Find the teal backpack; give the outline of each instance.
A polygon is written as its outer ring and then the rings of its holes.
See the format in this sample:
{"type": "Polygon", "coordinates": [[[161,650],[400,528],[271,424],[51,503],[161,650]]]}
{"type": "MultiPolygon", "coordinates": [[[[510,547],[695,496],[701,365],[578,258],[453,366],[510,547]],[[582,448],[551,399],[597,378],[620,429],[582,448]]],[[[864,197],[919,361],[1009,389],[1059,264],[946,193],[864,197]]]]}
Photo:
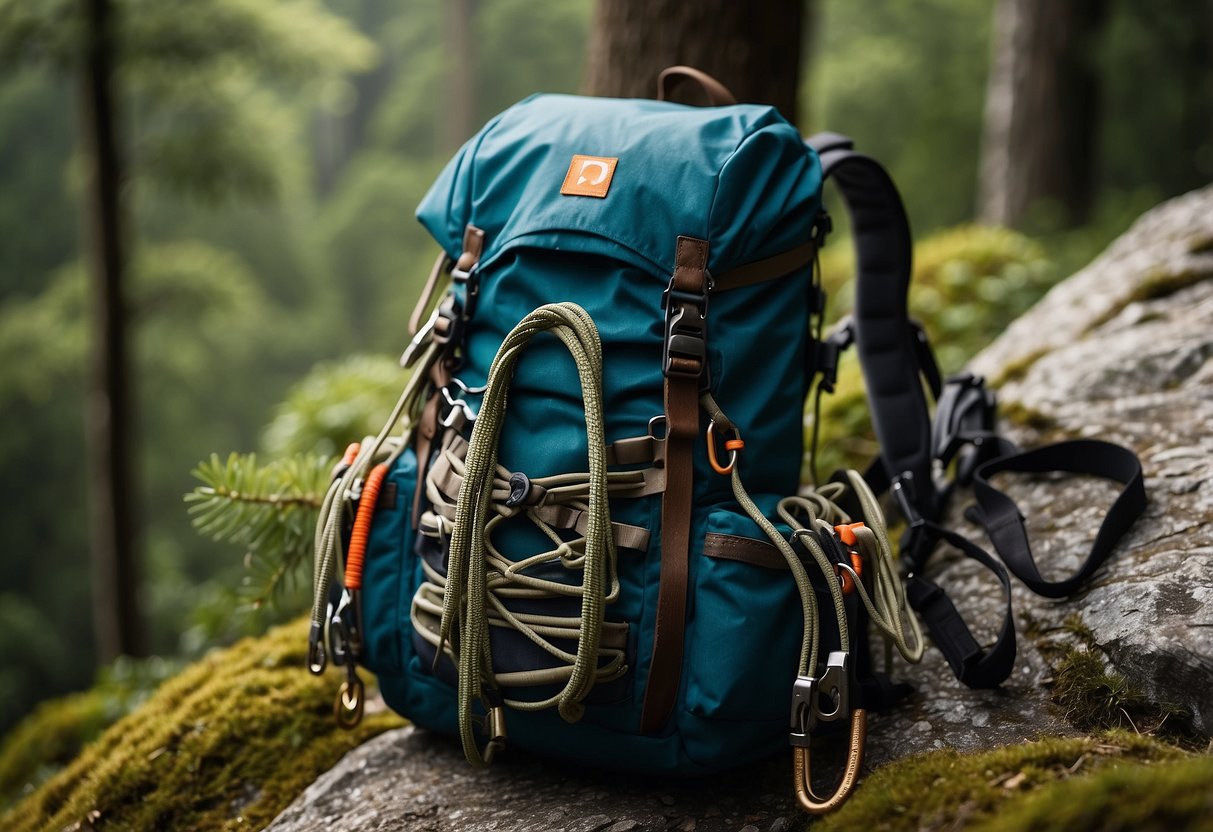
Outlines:
{"type": "MultiPolygon", "coordinates": [[[[827,811],[847,796],[861,767],[866,711],[892,705],[908,692],[872,667],[868,643],[869,623],[909,661],[918,661],[924,645],[876,496],[891,483],[911,521],[915,555],[950,533],[935,526],[943,501],[931,478],[933,428],[923,391],[924,340],[906,317],[911,238],[899,197],[883,168],[830,133],[808,142],[770,106],[733,104],[726,90],[699,72],[679,67],[662,73],[659,101],[536,95],[498,115],[462,148],[424,197],[417,216],[443,249],[410,323],[414,337],[401,361],[412,373],[382,433],[351,447],[335,472],[317,532],[316,588],[309,656],[314,673],[332,661],[347,668],[336,711],[347,725],[360,717],[363,691],[356,664],[374,673],[387,704],[419,726],[460,736],[469,762],[485,764],[507,744],[583,764],[639,772],[697,774],[754,762],[792,743],[799,803],[809,812],[827,811]],[[829,390],[841,348],[858,344],[883,455],[866,477],[850,471],[812,489],[801,488],[805,403],[814,384],[829,390]],[[821,203],[826,172],[839,184],[850,209],[860,265],[856,318],[823,339],[824,298],[813,263],[830,225],[821,203]],[[810,741],[834,733],[849,741],[849,763],[824,798],[809,778],[810,741]],[[698,81],[717,106],[698,108],[663,100],[670,85],[698,81]]],[[[935,428],[968,478],[991,452],[968,453],[992,427],[992,401],[979,382],[948,382],[948,407],[935,428]]],[[[1009,613],[998,645],[988,651],[964,642],[962,624],[913,576],[910,587],[937,641],[958,641],[961,666],[985,668],[969,684],[997,684],[1009,672],[1015,644],[1009,613]]]]}

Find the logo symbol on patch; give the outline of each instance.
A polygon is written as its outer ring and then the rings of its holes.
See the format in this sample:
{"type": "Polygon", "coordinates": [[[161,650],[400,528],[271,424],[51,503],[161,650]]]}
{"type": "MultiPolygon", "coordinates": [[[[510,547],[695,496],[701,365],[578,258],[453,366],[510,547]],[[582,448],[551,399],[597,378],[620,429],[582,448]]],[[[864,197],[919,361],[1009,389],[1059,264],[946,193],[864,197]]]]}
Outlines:
{"type": "Polygon", "coordinates": [[[607,195],[618,160],[617,158],[574,155],[563,183],[560,193],[564,195],[577,196],[588,196],[602,198],[607,195]]]}

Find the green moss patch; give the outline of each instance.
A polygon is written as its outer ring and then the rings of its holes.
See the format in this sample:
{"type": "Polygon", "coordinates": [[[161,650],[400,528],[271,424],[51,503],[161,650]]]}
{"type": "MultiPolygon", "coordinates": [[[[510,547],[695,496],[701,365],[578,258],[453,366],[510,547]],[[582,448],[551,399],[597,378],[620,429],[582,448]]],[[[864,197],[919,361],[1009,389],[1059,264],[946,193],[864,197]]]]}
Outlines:
{"type": "Polygon", "coordinates": [[[302,620],[214,653],[163,684],[140,708],[113,725],[66,767],[0,818],[0,828],[14,832],[75,828],[115,830],[225,830],[261,828],[347,751],[374,735],[403,723],[391,713],[370,714],[355,731],[339,730],[333,719],[333,698],[340,678],[334,673],[317,678],[305,671],[306,623],[302,620]]]}
{"type": "Polygon", "coordinates": [[[1132,805],[1123,805],[1119,785],[1128,781],[1152,784],[1159,792],[1151,806],[1199,786],[1204,803],[1195,799],[1183,800],[1182,821],[1195,824],[1203,818],[1213,789],[1213,758],[1190,758],[1185,752],[1152,739],[1125,732],[1111,732],[1097,737],[1051,738],[976,754],[963,754],[950,750],[915,756],[885,766],[871,775],[839,811],[811,827],[815,830],[938,830],[974,826],[991,829],[1139,829],[1121,818],[1154,817],[1132,805]],[[1079,796],[1094,803],[1089,808],[1101,822],[1106,816],[1108,825],[1075,820],[1069,825],[1036,825],[1051,807],[1079,801],[1079,796]]]}

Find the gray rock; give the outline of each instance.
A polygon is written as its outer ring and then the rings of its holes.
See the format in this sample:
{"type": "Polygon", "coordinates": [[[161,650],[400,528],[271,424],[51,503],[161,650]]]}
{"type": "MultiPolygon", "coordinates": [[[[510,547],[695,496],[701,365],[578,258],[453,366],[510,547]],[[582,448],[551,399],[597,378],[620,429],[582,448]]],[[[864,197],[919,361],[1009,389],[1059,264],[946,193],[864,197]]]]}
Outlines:
{"type": "MultiPolygon", "coordinates": [[[[1149,508],[1082,594],[1059,603],[1019,591],[1016,609],[1047,629],[1076,612],[1117,669],[1155,701],[1190,710],[1197,731],[1213,730],[1213,463],[1213,215],[1213,188],[1205,188],[1162,205],[1146,214],[1097,261],[1053,290],[972,363],[976,370],[1004,380],[998,394],[1004,410],[1034,427],[1018,426],[1013,432],[1025,446],[1066,437],[1100,437],[1129,446],[1142,458],[1149,508]]],[[[1116,489],[1101,481],[1065,482],[1008,478],[1004,481],[1029,520],[1037,560],[1046,576],[1060,577],[1077,568],[1116,489]]]]}
{"type": "Polygon", "coordinates": [[[513,749],[486,770],[472,769],[465,760],[457,740],[406,727],[381,735],[347,754],[335,767],[320,778],[267,828],[276,832],[330,832],[334,829],[424,832],[446,832],[491,830],[515,832],[663,832],[676,829],[697,832],[733,832],[748,825],[761,829],[778,826],[778,820],[795,813],[790,787],[790,757],[747,770],[705,779],[645,778],[603,773],[530,757],[513,749]]]}
{"type": "MultiPolygon", "coordinates": [[[[974,369],[998,381],[1009,433],[1026,446],[1078,435],[1104,437],[1134,448],[1145,464],[1149,509],[1086,589],[1075,598],[1055,602],[1035,596],[1016,582],[1013,592],[1019,630],[1019,656],[1013,676],[999,691],[971,691],[958,683],[938,651],[931,649],[918,667],[893,660],[892,674],[915,685],[915,693],[898,709],[870,716],[867,769],[908,754],[945,747],[973,750],[1071,731],[1045,688],[1052,671],[1026,631],[1048,629],[1078,613],[1115,666],[1156,700],[1188,708],[1198,729],[1208,731],[1213,720],[1213,397],[1213,211],[1213,187],[1172,201],[1148,213],[1089,267],[1057,287],[973,362],[974,369]]],[[[455,740],[404,727],[355,749],[312,786],[268,828],[277,832],[328,832],[332,829],[533,832],[602,832],[784,830],[796,825],[789,754],[746,770],[694,781],[622,777],[540,760],[512,750],[485,772],[468,767],[455,740]]],[[[1028,520],[1043,573],[1058,577],[1076,569],[1116,488],[1099,481],[1008,478],[1001,484],[1017,499],[1028,520]]],[[[932,567],[983,641],[992,642],[1000,618],[998,585],[991,576],[958,556],[944,553],[932,567]]],[[[950,524],[977,539],[979,533],[964,521],[958,504],[950,524]]]]}

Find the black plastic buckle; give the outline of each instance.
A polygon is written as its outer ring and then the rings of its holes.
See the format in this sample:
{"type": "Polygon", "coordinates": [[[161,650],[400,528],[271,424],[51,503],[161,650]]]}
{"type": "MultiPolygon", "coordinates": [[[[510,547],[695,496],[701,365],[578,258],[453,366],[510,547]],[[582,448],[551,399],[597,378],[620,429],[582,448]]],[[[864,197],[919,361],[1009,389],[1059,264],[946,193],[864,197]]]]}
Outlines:
{"type": "Polygon", "coordinates": [[[902,560],[908,574],[914,574],[922,569],[938,541],[938,536],[928,525],[916,505],[917,497],[913,473],[906,470],[892,479],[891,490],[903,515],[907,522],[907,528],[900,541],[900,551],[902,560]]]}
{"type": "Polygon", "coordinates": [[[462,314],[465,321],[471,318],[475,311],[479,295],[479,286],[478,263],[472,265],[470,269],[466,270],[461,269],[456,266],[452,267],[450,273],[452,284],[464,287],[464,300],[462,306],[462,314]]]}
{"type": "Polygon", "coordinates": [[[816,361],[815,372],[821,375],[820,387],[825,393],[833,393],[836,385],[839,362],[842,354],[855,343],[855,325],[854,318],[848,315],[837,323],[826,338],[818,346],[816,353],[816,361]]]}
{"type": "Polygon", "coordinates": [[[828,235],[833,232],[834,228],[832,218],[826,210],[820,210],[814,219],[810,233],[810,237],[814,242],[818,250],[825,245],[828,235]]]}
{"type": "Polygon", "coordinates": [[[706,374],[706,319],[708,307],[708,292],[699,293],[687,292],[676,289],[672,280],[662,296],[662,307],[666,312],[665,333],[663,343],[663,376],[703,378],[706,374]],[[694,361],[694,369],[676,369],[673,363],[674,358],[694,361]]]}
{"type": "Polygon", "coordinates": [[[932,455],[944,468],[956,459],[956,481],[963,485],[970,481],[975,470],[995,449],[983,441],[995,430],[996,408],[996,396],[986,386],[984,378],[967,372],[963,372],[948,378],[937,403],[932,435],[932,455]]]}

